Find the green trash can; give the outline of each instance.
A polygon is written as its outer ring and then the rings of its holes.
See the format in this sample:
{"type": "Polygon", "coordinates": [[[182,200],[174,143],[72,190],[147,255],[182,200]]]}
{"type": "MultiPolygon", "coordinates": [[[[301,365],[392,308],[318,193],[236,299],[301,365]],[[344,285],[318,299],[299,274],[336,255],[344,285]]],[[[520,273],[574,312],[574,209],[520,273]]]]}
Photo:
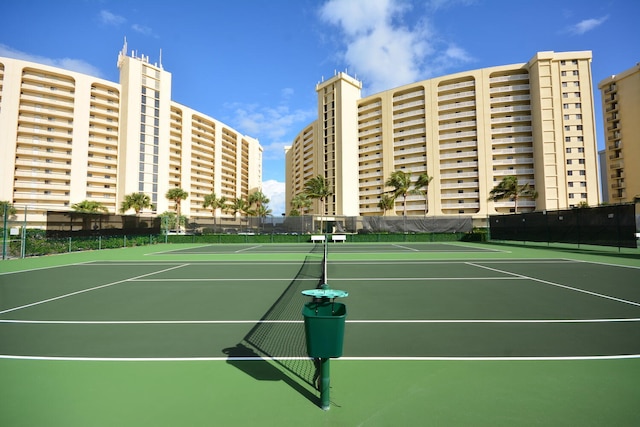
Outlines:
{"type": "Polygon", "coordinates": [[[314,302],[305,303],[302,313],[304,320],[307,349],[308,355],[313,358],[332,358],[341,357],[343,353],[343,347],[346,313],[346,306],[342,303],[324,301],[314,302]]]}

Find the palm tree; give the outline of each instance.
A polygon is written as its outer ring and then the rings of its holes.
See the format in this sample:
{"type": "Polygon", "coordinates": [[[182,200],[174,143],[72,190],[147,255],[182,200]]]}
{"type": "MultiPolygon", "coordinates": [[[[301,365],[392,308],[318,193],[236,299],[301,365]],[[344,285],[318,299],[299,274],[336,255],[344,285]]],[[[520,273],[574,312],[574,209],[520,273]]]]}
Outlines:
{"type": "Polygon", "coordinates": [[[247,213],[249,210],[249,206],[245,200],[241,198],[235,198],[229,206],[228,210],[232,212],[234,216],[239,212],[240,214],[247,213]]]}
{"type": "Polygon", "coordinates": [[[254,211],[255,215],[261,218],[263,218],[269,216],[272,212],[272,210],[268,208],[269,207],[265,205],[261,205],[260,207],[255,210],[254,211]]]}
{"type": "Polygon", "coordinates": [[[0,218],[4,218],[5,212],[6,212],[7,217],[12,217],[16,215],[17,211],[15,207],[13,206],[11,202],[7,201],[0,201],[0,218]]]}
{"type": "Polygon", "coordinates": [[[84,200],[71,206],[74,211],[82,213],[107,213],[108,209],[100,202],[92,201],[88,200],[84,200]]]}
{"type": "MultiPolygon", "coordinates": [[[[93,201],[89,200],[84,200],[71,206],[73,210],[79,213],[88,214],[95,214],[108,213],[108,209],[100,202],[93,201]]],[[[102,219],[101,215],[96,216],[94,215],[81,215],[83,226],[83,230],[89,230],[96,231],[101,228],[100,224],[102,219]],[[97,221],[93,227],[92,225],[92,221],[97,221]]]]}
{"type": "Polygon", "coordinates": [[[383,210],[383,216],[385,216],[386,212],[387,211],[393,208],[395,201],[395,200],[392,196],[385,194],[383,194],[380,198],[380,199],[377,206],[383,210]]]}
{"type": "Polygon", "coordinates": [[[152,208],[151,200],[149,196],[141,192],[126,195],[122,203],[120,210],[123,214],[130,209],[134,209],[136,215],[139,215],[142,210],[148,208],[152,208]]]}
{"type": "Polygon", "coordinates": [[[385,183],[385,186],[393,187],[393,189],[389,192],[393,194],[393,199],[397,199],[397,197],[402,196],[403,198],[403,216],[406,216],[406,197],[411,191],[411,172],[393,171],[385,183]]]}
{"type": "Polygon", "coordinates": [[[262,223],[262,218],[267,216],[266,212],[272,213],[271,212],[267,205],[271,201],[262,191],[258,190],[248,195],[247,202],[249,206],[255,205],[255,208],[251,208],[251,214],[257,216],[259,219],[259,223],[258,230],[261,231],[262,223]]]}
{"type": "Polygon", "coordinates": [[[176,208],[176,214],[178,219],[179,219],[176,223],[176,231],[178,231],[180,226],[181,212],[181,201],[188,198],[189,194],[178,186],[167,191],[165,197],[169,200],[174,201],[176,208]]]}
{"type": "Polygon", "coordinates": [[[216,195],[214,191],[212,193],[204,197],[203,206],[205,208],[211,208],[212,214],[214,221],[214,230],[216,226],[216,218],[215,211],[219,208],[223,209],[226,204],[227,199],[223,196],[219,198],[216,195]]]}
{"type": "Polygon", "coordinates": [[[256,205],[255,211],[258,212],[262,211],[262,206],[269,204],[270,200],[262,191],[258,190],[249,195],[247,201],[249,205],[256,205]]]}
{"type": "Polygon", "coordinates": [[[305,183],[304,188],[304,192],[308,198],[315,199],[319,199],[320,203],[320,213],[321,217],[320,222],[320,228],[322,231],[323,227],[322,217],[325,213],[325,201],[333,194],[326,179],[322,175],[318,175],[315,177],[311,178],[305,183]]]}
{"type": "Polygon", "coordinates": [[[304,215],[304,210],[311,207],[312,202],[308,196],[304,193],[299,193],[292,199],[291,204],[292,209],[296,211],[300,215],[304,215]]]}
{"type": "Polygon", "coordinates": [[[518,214],[518,199],[523,197],[536,199],[538,195],[536,191],[530,188],[529,183],[518,185],[517,177],[513,176],[505,176],[503,180],[490,191],[489,201],[496,201],[504,199],[514,200],[514,212],[518,214]]]}
{"type": "Polygon", "coordinates": [[[434,178],[430,176],[425,172],[420,174],[414,186],[414,192],[418,193],[423,195],[425,199],[425,216],[427,215],[428,207],[428,187],[430,183],[434,178]]]}

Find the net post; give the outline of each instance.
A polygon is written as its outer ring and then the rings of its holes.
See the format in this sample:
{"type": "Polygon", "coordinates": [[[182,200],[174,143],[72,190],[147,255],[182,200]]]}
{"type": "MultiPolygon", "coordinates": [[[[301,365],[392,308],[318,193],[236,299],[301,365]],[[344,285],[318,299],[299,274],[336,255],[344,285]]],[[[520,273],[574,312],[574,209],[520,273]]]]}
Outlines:
{"type": "Polygon", "coordinates": [[[320,369],[321,373],[320,378],[320,390],[321,408],[326,411],[330,409],[330,358],[320,358],[320,369]]]}

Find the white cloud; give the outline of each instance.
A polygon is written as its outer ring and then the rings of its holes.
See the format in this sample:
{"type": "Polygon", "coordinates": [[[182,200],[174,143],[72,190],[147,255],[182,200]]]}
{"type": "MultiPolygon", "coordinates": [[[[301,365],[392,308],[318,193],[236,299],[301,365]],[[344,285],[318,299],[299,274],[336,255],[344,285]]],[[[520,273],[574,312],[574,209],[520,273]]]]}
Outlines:
{"type": "Polygon", "coordinates": [[[464,6],[475,4],[477,0],[431,0],[427,2],[427,3],[430,8],[434,10],[444,9],[460,4],[464,6]]]}
{"type": "Polygon", "coordinates": [[[122,17],[123,16],[116,15],[107,10],[101,10],[100,13],[100,19],[103,24],[117,26],[126,22],[126,18],[122,17]]]}
{"type": "Polygon", "coordinates": [[[604,23],[609,17],[608,15],[598,18],[594,18],[586,19],[582,21],[567,28],[566,32],[575,35],[581,35],[585,33],[594,29],[604,23]]]}
{"type": "MultiPolygon", "coordinates": [[[[246,134],[259,140],[264,150],[263,159],[282,159],[284,155],[284,146],[289,145],[300,128],[315,118],[316,112],[312,110],[303,110],[299,109],[291,110],[289,106],[285,104],[273,107],[269,107],[257,104],[249,104],[236,103],[224,105],[227,108],[233,110],[234,117],[230,120],[234,127],[246,134]]],[[[290,97],[293,92],[289,89],[285,89],[282,94],[285,98],[290,97]]]]}
{"type": "Polygon", "coordinates": [[[22,52],[0,43],[0,56],[32,62],[60,68],[100,78],[104,78],[102,72],[96,67],[80,59],[68,58],[49,58],[22,52]]]}
{"type": "Polygon", "coordinates": [[[159,38],[158,37],[153,31],[151,28],[143,25],[138,24],[134,24],[130,27],[135,31],[146,36],[150,36],[152,37],[159,38]]]}
{"type": "Polygon", "coordinates": [[[262,191],[270,200],[268,207],[272,210],[272,216],[279,216],[283,213],[287,212],[285,205],[285,183],[274,180],[267,180],[262,183],[262,191]]]}
{"type": "MultiPolygon", "coordinates": [[[[366,92],[375,93],[435,75],[455,65],[472,61],[472,57],[462,48],[441,39],[435,32],[433,26],[426,18],[419,20],[411,27],[402,23],[411,9],[411,5],[401,0],[381,0],[373,2],[369,0],[330,0],[321,7],[319,14],[322,20],[341,29],[345,46],[341,57],[351,71],[355,70],[367,86],[366,92]]],[[[470,0],[455,3],[471,4],[470,0]]],[[[442,2],[438,2],[438,7],[442,7],[442,2]]]]}

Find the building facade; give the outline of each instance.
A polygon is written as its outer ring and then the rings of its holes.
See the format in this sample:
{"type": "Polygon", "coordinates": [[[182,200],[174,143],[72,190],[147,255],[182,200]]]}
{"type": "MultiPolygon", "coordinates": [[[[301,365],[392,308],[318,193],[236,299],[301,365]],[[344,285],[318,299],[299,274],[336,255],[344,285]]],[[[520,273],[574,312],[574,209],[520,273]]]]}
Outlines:
{"type": "Polygon", "coordinates": [[[69,210],[73,204],[86,200],[101,202],[112,213],[119,212],[125,195],[142,191],[150,197],[154,207],[149,213],[161,213],[175,208],[164,196],[169,189],[179,187],[188,192],[190,197],[182,203],[182,214],[188,216],[212,216],[211,210],[202,207],[205,196],[214,192],[219,197],[246,199],[249,193],[262,187],[262,148],[257,140],[245,135],[213,118],[171,100],[171,74],[163,69],[161,64],[151,64],[147,56],[127,55],[126,45],[117,57],[121,83],[115,83],[79,73],[16,59],[0,58],[0,200],[9,201],[17,207],[27,206],[31,221],[42,221],[46,210],[69,210]]]}
{"type": "Polygon", "coordinates": [[[605,147],[601,163],[603,192],[608,197],[603,200],[612,203],[619,203],[632,202],[640,196],[640,63],[617,75],[611,76],[597,84],[601,94],[603,119],[605,138],[605,147]]]}
{"type": "MultiPolygon", "coordinates": [[[[304,183],[313,176],[323,175],[333,188],[333,195],[323,214],[355,216],[385,214],[378,204],[382,195],[390,190],[384,183],[395,170],[410,172],[414,182],[421,173],[433,177],[426,196],[409,194],[406,201],[407,215],[470,215],[477,217],[514,211],[513,201],[488,201],[490,190],[506,176],[515,175],[520,185],[527,183],[539,193],[536,200],[518,200],[518,211],[570,208],[584,203],[594,206],[600,202],[597,169],[597,150],[592,91],[591,52],[539,52],[527,63],[493,67],[444,76],[407,85],[364,97],[360,95],[361,83],[341,72],[316,86],[318,98],[318,119],[301,131],[286,150],[286,200],[288,210],[293,197],[303,191],[304,183]]],[[[404,201],[400,197],[395,204],[395,214],[402,215],[404,201]]],[[[313,213],[319,213],[317,201],[313,213]]]]}

